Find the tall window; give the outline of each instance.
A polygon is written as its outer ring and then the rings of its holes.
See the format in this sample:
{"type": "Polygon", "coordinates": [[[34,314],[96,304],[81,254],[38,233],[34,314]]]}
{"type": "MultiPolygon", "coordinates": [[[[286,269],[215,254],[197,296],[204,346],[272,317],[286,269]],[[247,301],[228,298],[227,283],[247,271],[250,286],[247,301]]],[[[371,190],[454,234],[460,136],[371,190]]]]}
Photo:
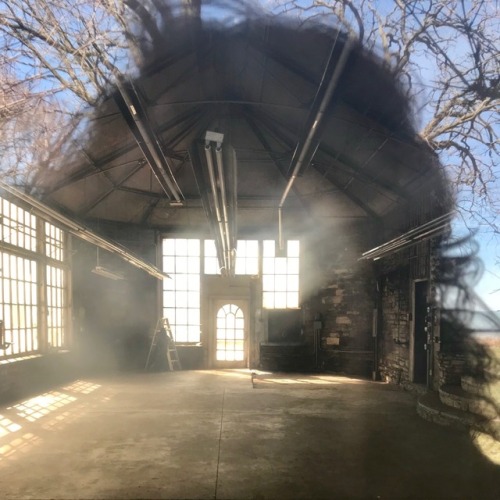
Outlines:
{"type": "Polygon", "coordinates": [[[4,334],[1,340],[0,357],[17,357],[43,350],[46,346],[58,348],[66,346],[66,295],[65,272],[64,232],[49,222],[44,221],[27,210],[6,199],[0,198],[0,318],[4,334]],[[38,317],[43,309],[48,314],[42,318],[38,317]]]}
{"type": "Polygon", "coordinates": [[[274,240],[265,240],[263,243],[263,274],[262,278],[263,290],[263,307],[271,309],[299,308],[299,266],[300,244],[299,240],[290,240],[287,242],[286,257],[277,257],[275,253],[276,243],[274,240]]]}
{"type": "Polygon", "coordinates": [[[163,315],[168,317],[176,342],[195,343],[200,342],[200,239],[178,239],[164,239],[162,244],[163,262],[163,270],[172,277],[163,280],[163,315]]]}
{"type": "MultiPolygon", "coordinates": [[[[237,240],[237,246],[235,268],[235,275],[257,275],[259,271],[259,264],[258,260],[259,256],[259,246],[257,240],[237,240]]],[[[205,274],[221,274],[217,257],[215,242],[214,240],[204,240],[204,270],[205,274]]]]}
{"type": "Polygon", "coordinates": [[[1,258],[0,291],[0,312],[5,331],[4,342],[4,348],[1,352],[4,356],[17,355],[33,352],[38,349],[38,332],[37,265],[36,261],[4,252],[0,252],[1,258]]]}

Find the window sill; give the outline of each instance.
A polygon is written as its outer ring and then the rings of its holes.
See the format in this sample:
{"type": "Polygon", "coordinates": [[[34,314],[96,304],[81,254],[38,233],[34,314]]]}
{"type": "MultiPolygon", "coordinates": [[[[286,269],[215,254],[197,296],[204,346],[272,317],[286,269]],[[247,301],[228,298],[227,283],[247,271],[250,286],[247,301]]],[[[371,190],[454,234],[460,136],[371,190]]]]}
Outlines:
{"type": "Polygon", "coordinates": [[[16,357],[12,357],[0,360],[0,365],[2,365],[19,362],[43,357],[43,355],[41,354],[32,354],[34,355],[29,355],[16,357]]]}
{"type": "Polygon", "coordinates": [[[48,352],[21,356],[11,357],[3,359],[0,359],[0,366],[29,360],[38,359],[45,357],[50,356],[61,354],[67,354],[71,352],[65,348],[60,350],[52,350],[48,352]]]}

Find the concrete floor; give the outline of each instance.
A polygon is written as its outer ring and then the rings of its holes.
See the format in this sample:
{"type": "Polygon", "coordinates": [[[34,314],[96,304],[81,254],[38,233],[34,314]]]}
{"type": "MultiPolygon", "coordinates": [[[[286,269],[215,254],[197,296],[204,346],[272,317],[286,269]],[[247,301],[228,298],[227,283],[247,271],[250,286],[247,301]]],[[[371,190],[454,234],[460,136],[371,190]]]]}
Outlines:
{"type": "Polygon", "coordinates": [[[294,376],[258,376],[252,383],[249,371],[227,370],[122,375],[80,380],[9,407],[0,408],[0,497],[5,499],[162,498],[200,499],[361,498],[466,498],[475,499],[500,498],[500,466],[493,464],[478,451],[468,435],[421,420],[416,414],[414,396],[383,384],[326,375],[294,376]]]}

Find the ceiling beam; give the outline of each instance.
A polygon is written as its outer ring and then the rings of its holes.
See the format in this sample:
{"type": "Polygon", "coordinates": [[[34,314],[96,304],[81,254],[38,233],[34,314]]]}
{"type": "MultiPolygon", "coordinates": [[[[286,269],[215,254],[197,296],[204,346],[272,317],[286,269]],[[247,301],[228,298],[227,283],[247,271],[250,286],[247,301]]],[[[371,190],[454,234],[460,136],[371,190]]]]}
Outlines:
{"type": "MultiPolygon", "coordinates": [[[[277,155],[272,149],[271,145],[255,122],[252,114],[247,109],[245,113],[245,118],[252,131],[260,142],[280,173],[285,182],[287,181],[286,170],[286,166],[283,165],[280,158],[282,155],[277,155]]],[[[309,204],[306,203],[294,185],[293,191],[306,213],[310,215],[310,209],[309,204]]],[[[290,149],[290,144],[286,144],[287,148],[290,149]]],[[[275,199],[279,202],[280,198],[275,199]]]]}
{"type": "MultiPolygon", "coordinates": [[[[116,148],[110,153],[98,159],[91,159],[91,164],[89,168],[75,172],[75,174],[54,185],[52,188],[44,193],[44,198],[59,190],[69,186],[86,178],[107,171],[102,167],[129,153],[138,147],[135,142],[130,142],[120,148],[116,148]]],[[[160,125],[157,129],[158,134],[164,133],[170,129],[176,127],[185,121],[190,119],[193,115],[200,113],[199,108],[194,108],[178,114],[172,119],[160,125]]],[[[173,151],[172,146],[168,148],[163,148],[163,154],[169,158],[175,160],[182,160],[184,157],[173,151]]],[[[85,156],[90,159],[89,154],[82,148],[80,148],[85,156]]],[[[135,161],[142,161],[144,158],[139,158],[135,161]]]]}
{"type": "Polygon", "coordinates": [[[151,200],[147,208],[142,215],[140,224],[145,226],[148,222],[148,221],[161,199],[162,198],[158,198],[151,200]]]}
{"type": "MultiPolygon", "coordinates": [[[[399,187],[391,183],[373,175],[368,172],[363,170],[351,159],[346,155],[339,152],[333,148],[322,143],[318,148],[317,157],[320,157],[322,153],[326,156],[325,161],[327,163],[331,163],[333,167],[338,168],[362,183],[366,181],[377,185],[396,196],[399,198],[404,198],[408,196],[407,192],[399,187]]],[[[311,165],[315,167],[316,163],[314,160],[311,165]]]]}
{"type": "Polygon", "coordinates": [[[128,180],[135,175],[138,171],[142,169],[143,165],[140,165],[135,167],[132,171],[128,173],[123,177],[116,183],[110,181],[113,186],[104,193],[100,195],[83,209],[77,212],[79,217],[83,217],[90,211],[112,194],[115,190],[121,186],[128,180]]]}

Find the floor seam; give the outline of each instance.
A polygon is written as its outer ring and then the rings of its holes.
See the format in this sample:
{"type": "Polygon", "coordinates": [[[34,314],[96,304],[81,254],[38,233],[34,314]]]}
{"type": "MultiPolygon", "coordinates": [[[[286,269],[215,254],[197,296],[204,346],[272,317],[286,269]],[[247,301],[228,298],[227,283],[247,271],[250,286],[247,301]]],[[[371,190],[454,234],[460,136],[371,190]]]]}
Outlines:
{"type": "Polygon", "coordinates": [[[222,399],[221,412],[220,426],[219,435],[218,449],[217,464],[215,484],[214,499],[218,498],[217,497],[218,482],[219,474],[219,469],[221,449],[222,430],[223,424],[224,413],[225,393],[225,389],[223,389],[222,399]]]}

